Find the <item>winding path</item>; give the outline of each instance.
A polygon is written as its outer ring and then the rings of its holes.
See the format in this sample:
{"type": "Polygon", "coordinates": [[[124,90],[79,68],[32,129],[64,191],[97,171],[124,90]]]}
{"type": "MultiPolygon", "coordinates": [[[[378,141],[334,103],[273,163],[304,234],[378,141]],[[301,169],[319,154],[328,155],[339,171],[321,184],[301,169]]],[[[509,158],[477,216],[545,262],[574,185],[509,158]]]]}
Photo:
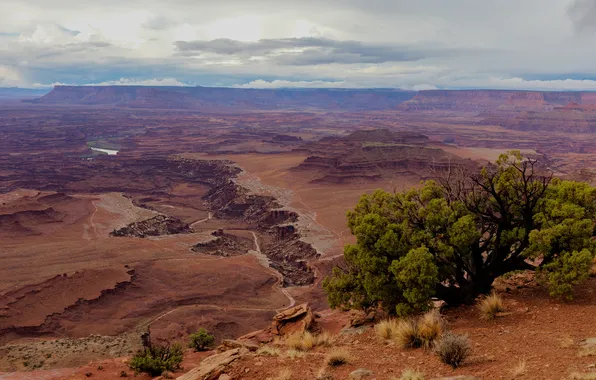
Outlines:
{"type": "Polygon", "coordinates": [[[268,259],[262,252],[259,245],[258,238],[255,232],[251,231],[254,239],[255,249],[259,263],[263,266],[268,269],[278,278],[278,282],[274,286],[278,288],[288,299],[291,303],[289,305],[278,310],[279,311],[292,307],[296,304],[296,302],[292,295],[283,286],[283,275],[278,271],[272,268],[268,264],[268,259]]]}
{"type": "Polygon", "coordinates": [[[213,216],[211,212],[209,212],[207,218],[200,220],[197,221],[190,224],[190,228],[192,228],[197,224],[199,224],[207,221],[212,219],[212,215],[213,216]]]}

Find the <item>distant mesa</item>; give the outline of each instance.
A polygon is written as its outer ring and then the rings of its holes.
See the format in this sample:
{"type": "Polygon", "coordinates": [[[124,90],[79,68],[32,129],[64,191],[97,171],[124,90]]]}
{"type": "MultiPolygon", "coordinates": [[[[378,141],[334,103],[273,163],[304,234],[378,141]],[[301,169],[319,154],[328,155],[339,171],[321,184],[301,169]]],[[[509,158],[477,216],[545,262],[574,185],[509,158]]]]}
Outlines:
{"type": "Polygon", "coordinates": [[[213,111],[264,110],[333,110],[356,111],[393,109],[401,103],[415,96],[417,92],[394,89],[253,89],[194,87],[173,87],[125,86],[56,86],[50,93],[30,102],[39,104],[70,105],[104,105],[134,108],[165,108],[213,111]]]}

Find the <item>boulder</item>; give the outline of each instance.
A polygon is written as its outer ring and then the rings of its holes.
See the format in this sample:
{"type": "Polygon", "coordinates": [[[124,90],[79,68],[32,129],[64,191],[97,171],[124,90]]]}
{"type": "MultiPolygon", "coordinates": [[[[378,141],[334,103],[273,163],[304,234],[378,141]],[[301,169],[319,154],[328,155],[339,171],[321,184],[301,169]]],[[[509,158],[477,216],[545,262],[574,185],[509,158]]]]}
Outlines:
{"type": "Polygon", "coordinates": [[[214,380],[219,378],[230,364],[243,356],[248,354],[248,350],[243,348],[237,348],[235,349],[226,351],[222,353],[207,357],[201,362],[199,366],[193,369],[187,373],[177,378],[179,380],[214,380]]]}
{"type": "Polygon", "coordinates": [[[273,334],[268,329],[266,330],[258,330],[250,333],[238,338],[238,340],[243,341],[249,340],[258,342],[260,344],[264,344],[272,342],[274,338],[273,334]]]}
{"type": "Polygon", "coordinates": [[[277,335],[290,335],[296,333],[301,333],[308,330],[314,322],[315,317],[311,309],[307,303],[306,303],[284,310],[273,317],[272,332],[277,335]]]}
{"type": "Polygon", "coordinates": [[[374,323],[376,316],[375,312],[364,313],[366,312],[359,310],[352,310],[350,316],[350,327],[358,327],[363,325],[370,324],[374,323]]]}

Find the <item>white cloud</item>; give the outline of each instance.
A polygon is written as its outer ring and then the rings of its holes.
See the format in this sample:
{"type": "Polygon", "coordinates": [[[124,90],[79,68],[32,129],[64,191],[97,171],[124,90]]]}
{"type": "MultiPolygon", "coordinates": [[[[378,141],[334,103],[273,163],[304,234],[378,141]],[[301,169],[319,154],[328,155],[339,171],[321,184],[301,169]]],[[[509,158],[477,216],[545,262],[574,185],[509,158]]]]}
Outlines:
{"type": "MultiPolygon", "coordinates": [[[[120,78],[119,80],[99,82],[100,83],[87,83],[82,85],[87,86],[180,86],[184,87],[195,86],[194,84],[186,83],[181,82],[176,79],[172,78],[160,78],[143,80],[139,80],[124,78],[120,78]]],[[[49,88],[55,86],[70,86],[78,84],[72,84],[57,82],[50,84],[46,84],[36,83],[31,86],[37,88],[49,88]]]]}

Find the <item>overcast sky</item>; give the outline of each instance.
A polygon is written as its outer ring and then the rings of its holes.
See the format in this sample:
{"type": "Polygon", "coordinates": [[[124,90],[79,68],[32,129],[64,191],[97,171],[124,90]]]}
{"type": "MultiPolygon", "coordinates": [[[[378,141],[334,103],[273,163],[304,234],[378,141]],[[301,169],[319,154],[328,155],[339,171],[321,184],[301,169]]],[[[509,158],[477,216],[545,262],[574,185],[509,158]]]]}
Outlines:
{"type": "Polygon", "coordinates": [[[0,5],[0,86],[38,87],[56,84],[143,84],[266,87],[396,87],[408,89],[445,88],[487,88],[596,90],[596,0],[208,0],[1,0],[0,5]]]}

